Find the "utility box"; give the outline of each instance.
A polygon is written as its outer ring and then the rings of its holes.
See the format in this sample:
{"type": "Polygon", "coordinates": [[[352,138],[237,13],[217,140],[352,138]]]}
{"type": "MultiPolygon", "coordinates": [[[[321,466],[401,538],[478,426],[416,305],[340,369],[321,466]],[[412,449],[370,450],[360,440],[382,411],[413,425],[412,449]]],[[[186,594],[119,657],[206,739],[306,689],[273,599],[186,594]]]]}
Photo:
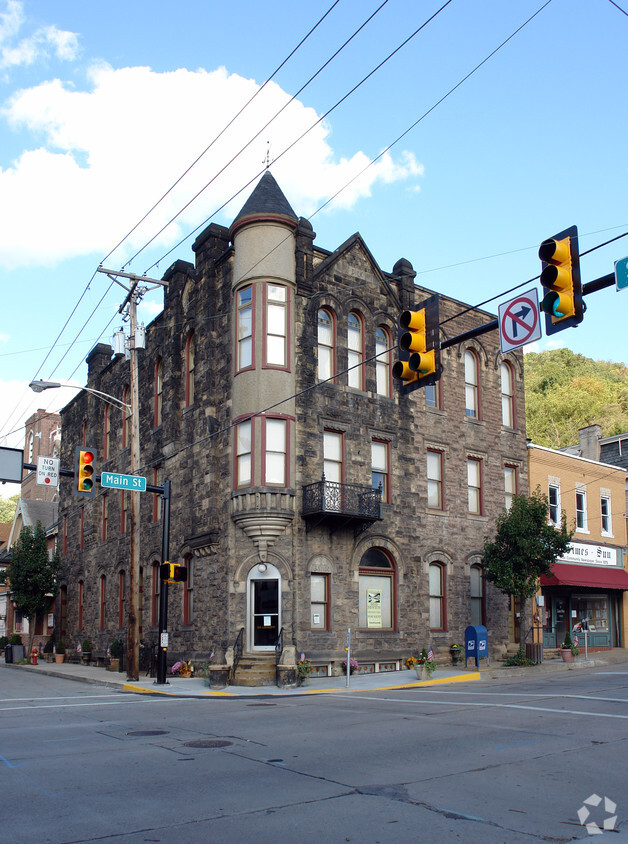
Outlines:
{"type": "Polygon", "coordinates": [[[465,633],[465,668],[467,665],[467,661],[469,657],[475,658],[476,667],[479,668],[479,661],[482,657],[487,659],[487,665],[489,665],[489,654],[487,628],[482,625],[471,625],[466,628],[465,633]]]}

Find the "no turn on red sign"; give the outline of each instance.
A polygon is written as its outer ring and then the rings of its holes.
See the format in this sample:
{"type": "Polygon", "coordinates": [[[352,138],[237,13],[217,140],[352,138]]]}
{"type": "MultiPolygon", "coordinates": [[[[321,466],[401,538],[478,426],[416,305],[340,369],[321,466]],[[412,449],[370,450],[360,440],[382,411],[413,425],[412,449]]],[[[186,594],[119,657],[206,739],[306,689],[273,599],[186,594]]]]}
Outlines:
{"type": "Polygon", "coordinates": [[[499,319],[500,345],[502,354],[541,338],[541,330],[540,313],[537,290],[534,288],[524,293],[520,294],[514,299],[499,306],[499,319]]]}
{"type": "Polygon", "coordinates": [[[36,483],[42,485],[53,487],[58,487],[59,483],[59,466],[60,462],[59,458],[43,457],[39,456],[37,462],[37,474],[36,483]]]}

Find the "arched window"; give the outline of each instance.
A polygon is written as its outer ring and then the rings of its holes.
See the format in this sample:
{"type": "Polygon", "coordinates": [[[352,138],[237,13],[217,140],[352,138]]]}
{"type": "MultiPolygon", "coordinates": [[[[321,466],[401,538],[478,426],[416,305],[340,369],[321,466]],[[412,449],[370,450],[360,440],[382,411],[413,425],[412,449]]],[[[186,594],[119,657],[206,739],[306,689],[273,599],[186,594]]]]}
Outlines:
{"type": "Polygon", "coordinates": [[[363,556],[360,562],[359,573],[359,628],[363,630],[393,630],[396,626],[396,571],[392,558],[383,550],[379,548],[371,548],[363,556]]]}
{"type": "Polygon", "coordinates": [[[515,424],[514,403],[514,386],[513,371],[510,364],[503,362],[500,367],[501,381],[502,424],[506,427],[510,428],[514,428],[515,424]]]}
{"type": "Polygon", "coordinates": [[[445,568],[443,564],[439,563],[434,563],[429,565],[429,596],[430,618],[430,628],[433,630],[446,630],[445,598],[445,568]]]}
{"type": "Polygon", "coordinates": [[[83,631],[83,616],[84,594],[84,581],[79,579],[78,584],[77,607],[77,626],[79,631],[83,631]]]}
{"type": "Polygon", "coordinates": [[[348,319],[348,332],[347,336],[348,354],[348,386],[357,389],[363,389],[364,377],[364,367],[360,365],[364,359],[363,342],[363,326],[361,317],[355,312],[350,312],[348,319]]]}
{"type": "Polygon", "coordinates": [[[485,625],[485,619],[484,581],[482,568],[479,564],[470,566],[470,599],[471,603],[470,612],[470,621],[471,625],[485,625]]]}
{"type": "Polygon", "coordinates": [[[464,355],[465,381],[465,398],[466,416],[471,418],[480,419],[479,408],[479,361],[475,351],[467,350],[464,355]]]}
{"type": "Polygon", "coordinates": [[[154,412],[153,427],[155,428],[161,426],[162,422],[162,410],[163,388],[163,370],[162,359],[158,358],[155,364],[154,375],[154,412]]]}
{"type": "MultiPolygon", "coordinates": [[[[130,410],[127,408],[122,408],[122,442],[121,446],[123,450],[129,446],[129,428],[130,410]]],[[[130,404],[130,391],[128,386],[125,386],[123,391],[122,400],[124,404],[130,404]]]]}
{"type": "Polygon", "coordinates": [[[250,285],[238,291],[236,300],[237,344],[236,372],[253,366],[253,353],[254,349],[253,336],[254,325],[253,316],[253,289],[250,285]]]}
{"type": "Polygon", "coordinates": [[[194,380],[195,356],[195,348],[194,333],[190,332],[186,341],[185,354],[185,406],[188,407],[194,403],[194,391],[195,387],[194,380]]]}
{"type": "Polygon", "coordinates": [[[376,390],[378,395],[389,397],[391,394],[390,371],[390,351],[388,351],[392,346],[391,336],[387,328],[379,326],[376,331],[375,341],[376,357],[376,390]]]}
{"type": "Polygon", "coordinates": [[[183,626],[191,625],[193,621],[193,601],[194,573],[193,558],[188,555],[183,562],[187,568],[187,579],[183,585],[183,626]]]}
{"type": "Polygon", "coordinates": [[[335,374],[336,368],[335,321],[335,315],[328,308],[323,308],[318,311],[317,320],[317,345],[318,367],[318,380],[323,381],[329,379],[335,374]]]}

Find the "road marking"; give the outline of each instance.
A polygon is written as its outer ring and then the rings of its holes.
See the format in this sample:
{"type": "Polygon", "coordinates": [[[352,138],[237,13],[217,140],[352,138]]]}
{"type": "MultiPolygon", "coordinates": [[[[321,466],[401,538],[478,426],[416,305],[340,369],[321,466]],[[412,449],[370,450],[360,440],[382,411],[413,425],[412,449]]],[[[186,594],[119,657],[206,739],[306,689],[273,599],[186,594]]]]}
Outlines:
{"type": "Polygon", "coordinates": [[[587,695],[583,695],[565,694],[557,692],[553,693],[521,693],[513,692],[509,693],[505,692],[481,692],[467,691],[463,692],[457,691],[447,691],[439,689],[438,694],[459,695],[466,695],[496,697],[540,698],[539,699],[555,698],[576,699],[602,701],[607,702],[628,703],[628,698],[615,698],[587,695]]]}
{"type": "MultiPolygon", "coordinates": [[[[563,715],[569,714],[582,715],[589,717],[615,718],[628,720],[628,714],[624,715],[573,710],[560,709],[512,704],[472,702],[468,701],[461,702],[445,701],[436,699],[424,700],[411,700],[382,697],[373,697],[364,695],[354,694],[350,697],[353,700],[357,699],[370,700],[378,702],[391,702],[415,705],[447,705],[454,706],[516,709],[558,714],[563,715]]],[[[337,701],[341,698],[331,697],[322,698],[327,701],[337,701]]]]}
{"type": "MultiPolygon", "coordinates": [[[[142,703],[150,701],[154,703],[161,701],[175,702],[185,700],[185,698],[164,697],[158,696],[148,698],[139,695],[129,696],[126,695],[114,700],[86,703],[50,704],[46,704],[42,706],[0,706],[0,712],[5,711],[23,710],[32,711],[48,708],[72,708],[83,707],[106,706],[131,703],[142,703]]],[[[195,700],[195,698],[189,698],[189,700],[195,700]]]]}
{"type": "Polygon", "coordinates": [[[52,696],[48,697],[44,696],[40,697],[16,698],[12,698],[0,699],[0,703],[9,703],[33,701],[54,700],[81,700],[97,698],[111,697],[119,693],[117,692],[111,692],[107,694],[97,695],[86,695],[64,696],[52,696]]]}

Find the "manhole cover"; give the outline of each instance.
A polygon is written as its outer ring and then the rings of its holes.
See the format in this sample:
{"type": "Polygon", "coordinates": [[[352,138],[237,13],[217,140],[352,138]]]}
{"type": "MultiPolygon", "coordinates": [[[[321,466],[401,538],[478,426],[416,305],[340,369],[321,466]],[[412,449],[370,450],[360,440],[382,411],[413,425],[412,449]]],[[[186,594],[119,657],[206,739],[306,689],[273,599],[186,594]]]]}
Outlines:
{"type": "Polygon", "coordinates": [[[200,740],[194,740],[184,743],[184,746],[195,748],[219,748],[229,746],[233,743],[232,742],[224,740],[198,739],[200,740]]]}
{"type": "Polygon", "coordinates": [[[137,731],[127,732],[127,736],[135,736],[140,737],[151,736],[155,736],[168,734],[169,731],[161,730],[141,730],[137,731]]]}

